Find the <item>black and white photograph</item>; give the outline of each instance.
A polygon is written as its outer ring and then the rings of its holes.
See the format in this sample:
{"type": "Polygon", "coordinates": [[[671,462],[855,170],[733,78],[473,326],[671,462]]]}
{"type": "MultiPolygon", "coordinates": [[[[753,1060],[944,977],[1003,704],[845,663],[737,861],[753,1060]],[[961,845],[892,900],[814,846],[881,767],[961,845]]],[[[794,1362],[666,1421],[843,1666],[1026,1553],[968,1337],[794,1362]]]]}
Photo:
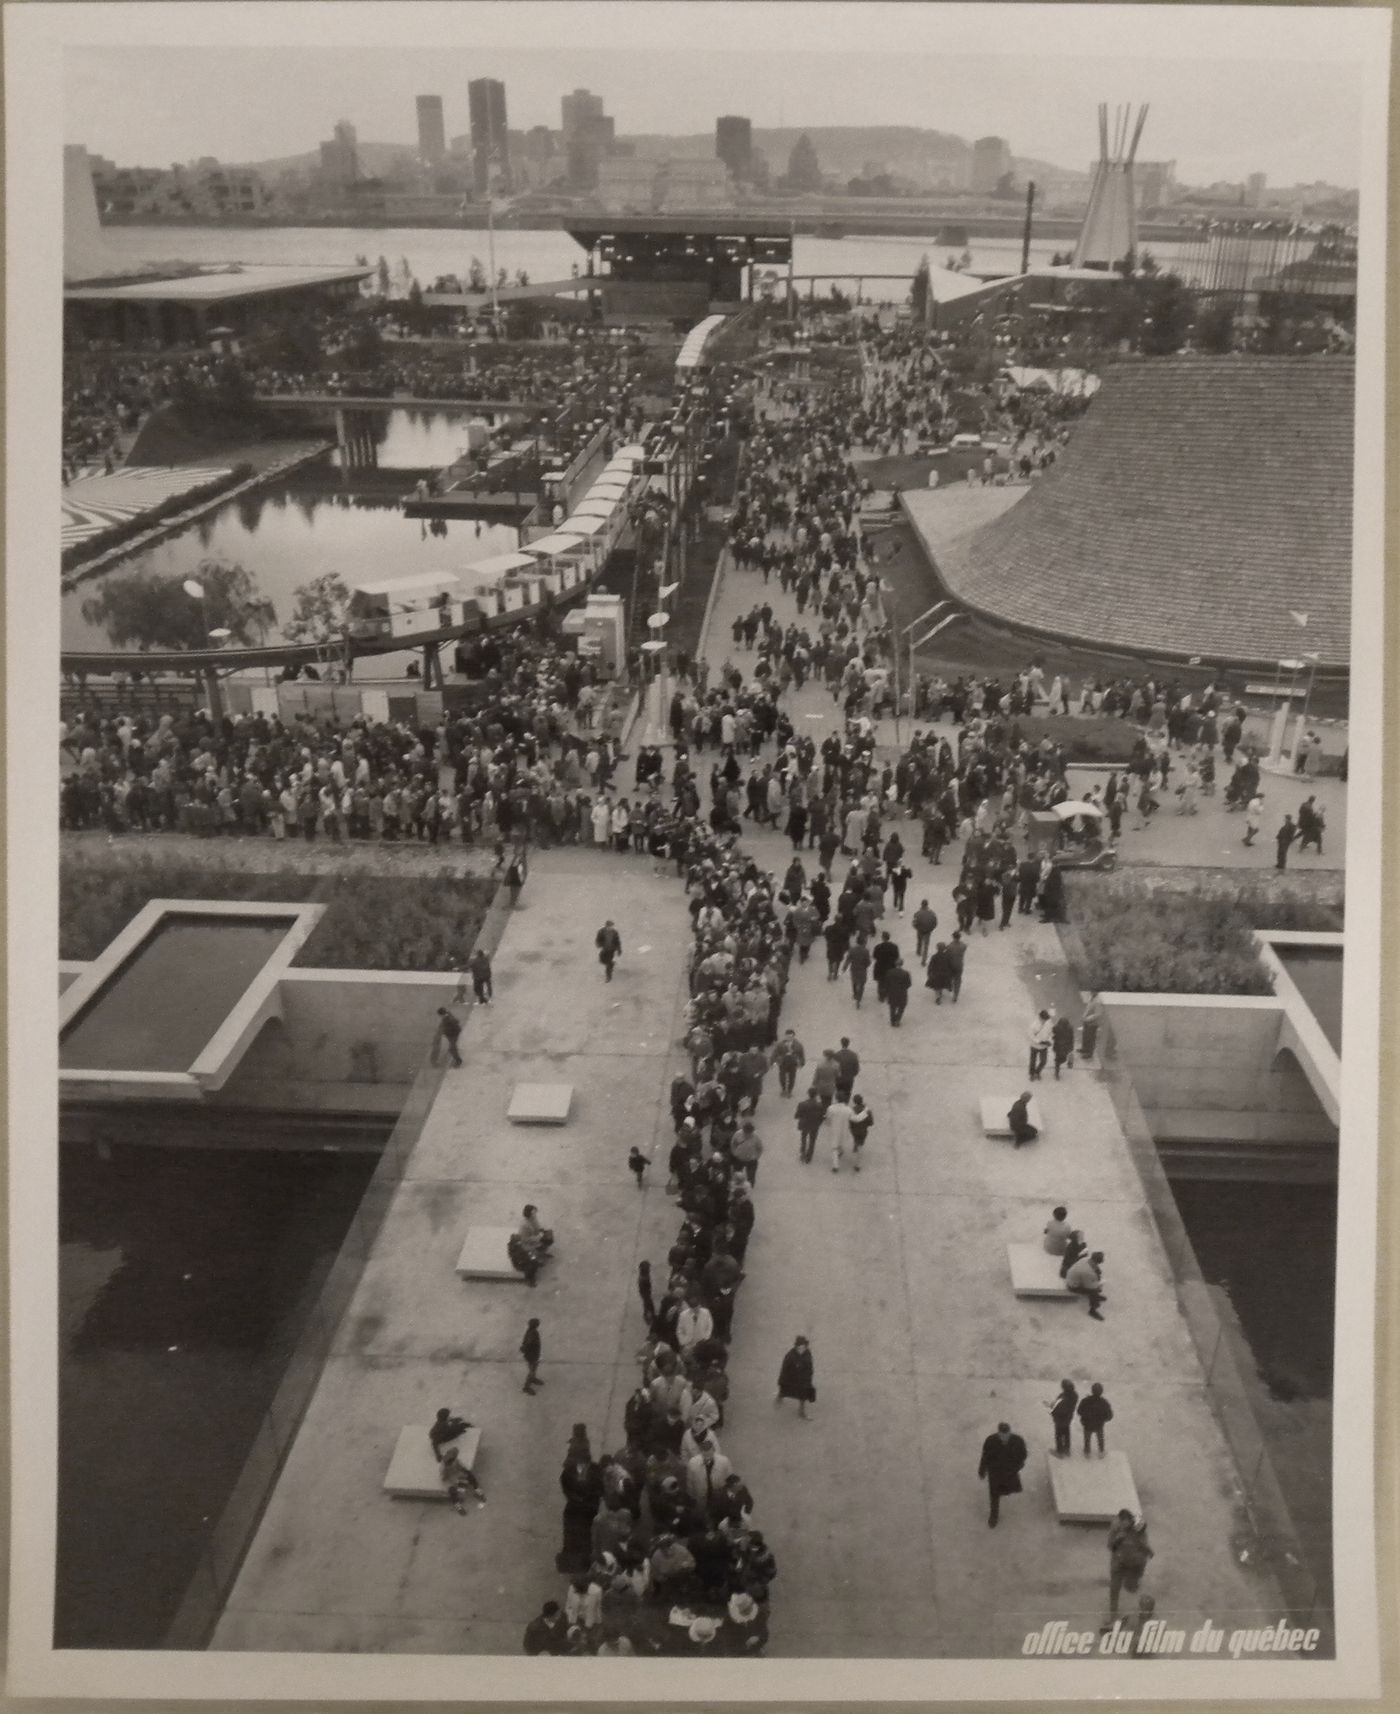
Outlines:
{"type": "Polygon", "coordinates": [[[95,3],[6,6],[8,854],[13,1432],[10,1691],[29,1695],[527,1701],[1334,1698],[1378,1693],[1375,1497],[1389,11],[1382,8],[457,0],[454,4],[95,3]]]}

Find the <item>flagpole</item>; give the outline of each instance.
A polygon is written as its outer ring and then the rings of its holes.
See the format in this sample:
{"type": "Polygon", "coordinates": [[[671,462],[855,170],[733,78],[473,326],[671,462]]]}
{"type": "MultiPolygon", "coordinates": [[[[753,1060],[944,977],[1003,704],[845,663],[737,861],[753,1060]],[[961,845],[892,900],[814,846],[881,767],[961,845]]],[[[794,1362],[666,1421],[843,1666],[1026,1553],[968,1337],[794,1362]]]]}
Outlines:
{"type": "Polygon", "coordinates": [[[494,248],[494,204],[488,183],[486,195],[488,222],[488,239],[489,279],[492,307],[493,337],[498,337],[498,316],[497,277],[494,248]]]}

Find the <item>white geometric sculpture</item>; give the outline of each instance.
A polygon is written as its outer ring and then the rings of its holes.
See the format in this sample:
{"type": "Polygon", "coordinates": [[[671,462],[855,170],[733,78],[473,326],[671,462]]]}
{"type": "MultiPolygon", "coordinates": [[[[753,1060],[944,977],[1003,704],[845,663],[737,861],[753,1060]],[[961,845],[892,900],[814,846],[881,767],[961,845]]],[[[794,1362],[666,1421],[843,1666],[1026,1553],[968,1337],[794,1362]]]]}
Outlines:
{"type": "Polygon", "coordinates": [[[1132,106],[1116,108],[1111,153],[1107,104],[1099,104],[1100,155],[1095,171],[1086,212],[1073,255],[1073,266],[1109,268],[1126,255],[1136,255],[1137,235],[1133,164],[1148,110],[1146,104],[1140,108],[1129,142],[1129,128],[1132,123],[1132,106]]]}

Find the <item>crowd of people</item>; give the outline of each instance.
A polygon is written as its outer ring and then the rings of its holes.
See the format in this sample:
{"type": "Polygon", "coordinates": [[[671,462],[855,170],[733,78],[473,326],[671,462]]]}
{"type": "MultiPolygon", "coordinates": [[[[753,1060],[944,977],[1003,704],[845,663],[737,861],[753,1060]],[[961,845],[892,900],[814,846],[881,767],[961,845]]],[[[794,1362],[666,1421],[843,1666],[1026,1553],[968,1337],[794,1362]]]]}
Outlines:
{"type": "Polygon", "coordinates": [[[368,308],[311,312],[302,317],[294,351],[273,319],[241,340],[237,353],[208,348],[176,350],[153,343],[69,343],[63,360],[62,469],[65,483],[94,466],[110,471],[121,458],[124,444],[151,411],[171,401],[228,400],[236,394],[321,394],[384,397],[400,394],[425,399],[538,401],[555,419],[571,404],[582,417],[597,407],[631,416],[635,376],[629,376],[630,349],[589,329],[547,346],[494,345],[483,350],[461,341],[396,341],[378,336],[379,322],[368,308]],[[369,327],[377,329],[369,351],[362,344],[369,327]],[[318,354],[313,364],[295,354],[303,349],[318,354]]]}
{"type": "MultiPolygon", "coordinates": [[[[595,1458],[586,1425],[576,1424],[559,1476],[564,1501],[558,1569],[570,1579],[561,1599],[550,1599],[526,1628],[523,1648],[530,1654],[757,1656],[767,1643],[769,1591],[778,1567],[754,1518],[756,1501],[720,1442],[729,1402],[728,1352],[755,1212],[753,1194],[762,1149],[753,1122],[785,987],[790,953],[771,878],[743,853],[732,831],[704,825],[683,757],[673,777],[667,852],[684,878],[693,925],[688,1016],[694,1079],[676,1078],[670,1096],[674,1134],[665,1186],[683,1214],[658,1298],[650,1261],[640,1263],[637,1283],[645,1331],[638,1383],[624,1411],[624,1444],[595,1458]]],[[[611,921],[597,933],[598,952],[608,981],[624,947],[611,921]]],[[[643,1185],[650,1158],[633,1146],[627,1164],[643,1185]]]]}

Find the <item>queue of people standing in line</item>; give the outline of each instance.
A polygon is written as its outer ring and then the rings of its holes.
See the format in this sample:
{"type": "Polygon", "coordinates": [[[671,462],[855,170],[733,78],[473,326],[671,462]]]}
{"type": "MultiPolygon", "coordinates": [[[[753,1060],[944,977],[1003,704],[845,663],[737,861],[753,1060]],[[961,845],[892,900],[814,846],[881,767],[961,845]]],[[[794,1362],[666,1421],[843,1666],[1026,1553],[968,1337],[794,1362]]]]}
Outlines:
{"type": "MultiPolygon", "coordinates": [[[[558,1569],[571,1579],[562,1600],[551,1599],[525,1629],[526,1653],[621,1655],[669,1654],[755,1656],[766,1646],[769,1591],[778,1567],[761,1531],[754,1527],[755,1500],[720,1443],[729,1402],[728,1349],[755,1213],[753,1195],[762,1148],[752,1122],[763,1080],[732,1076],[733,1063],[768,1065],[790,957],[771,882],[728,833],[709,831],[691,814],[681,862],[693,925],[689,1017],[697,1082],[678,1079],[670,1092],[675,1138],[667,1163],[666,1192],[677,1199],[683,1216],[658,1298],[650,1261],[640,1263],[637,1283],[645,1329],[639,1381],[624,1410],[624,1445],[595,1459],[585,1424],[576,1424],[559,1478],[564,1501],[558,1569]]],[[[611,921],[595,937],[607,981],[624,953],[620,935],[611,921]]],[[[650,1159],[634,1145],[626,1164],[644,1187],[650,1159]]],[[[677,778],[677,815],[687,776],[682,762],[677,778]]]]}

